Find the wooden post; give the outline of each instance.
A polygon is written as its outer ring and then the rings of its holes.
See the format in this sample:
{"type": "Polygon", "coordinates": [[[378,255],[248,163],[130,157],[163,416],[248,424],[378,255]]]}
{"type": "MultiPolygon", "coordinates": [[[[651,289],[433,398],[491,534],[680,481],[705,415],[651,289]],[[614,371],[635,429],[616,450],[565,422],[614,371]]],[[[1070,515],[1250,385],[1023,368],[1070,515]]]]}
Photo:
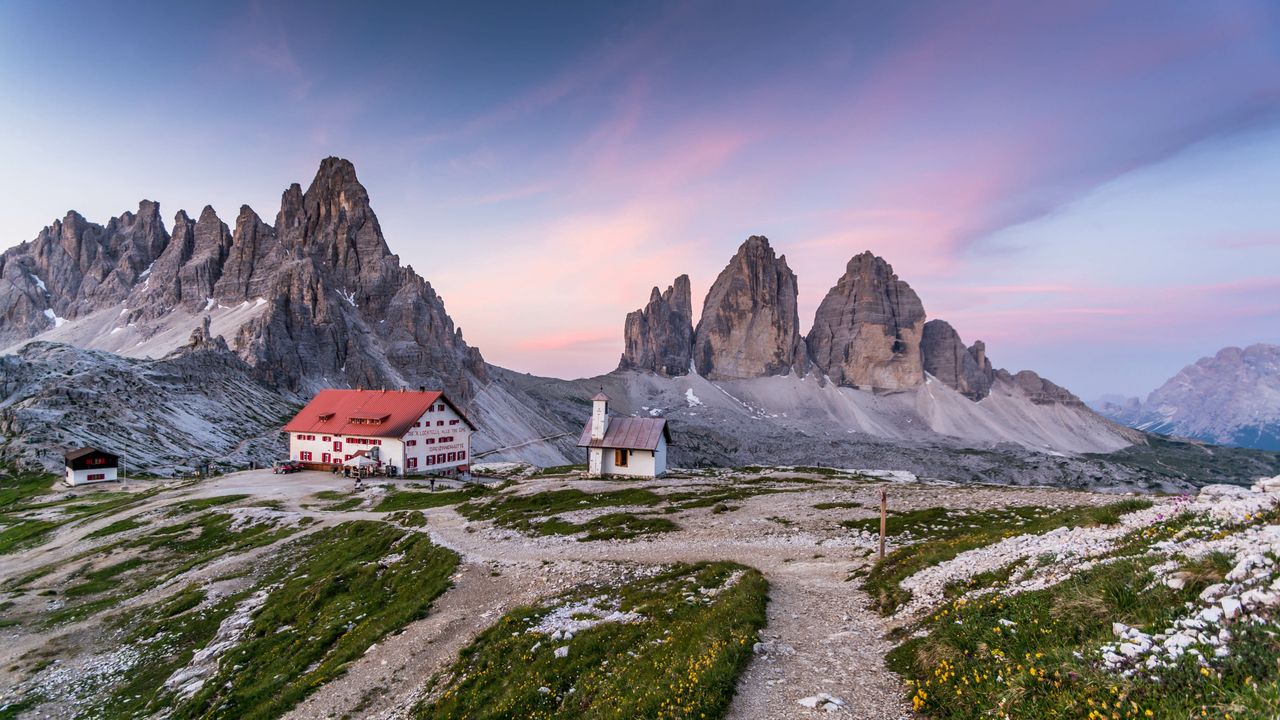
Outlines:
{"type": "Polygon", "coordinates": [[[882,488],[880,494],[880,511],[881,515],[879,545],[879,559],[883,560],[885,556],[885,542],[887,523],[887,488],[882,488]]]}

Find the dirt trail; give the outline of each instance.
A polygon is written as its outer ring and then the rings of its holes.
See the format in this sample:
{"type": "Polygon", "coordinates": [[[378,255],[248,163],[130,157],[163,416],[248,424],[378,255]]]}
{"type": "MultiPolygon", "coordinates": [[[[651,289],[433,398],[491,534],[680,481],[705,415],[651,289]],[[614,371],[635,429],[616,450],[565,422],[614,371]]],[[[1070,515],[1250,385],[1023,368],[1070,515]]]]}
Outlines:
{"type": "Polygon", "coordinates": [[[726,536],[719,524],[740,524],[746,517],[715,522],[706,527],[640,541],[613,543],[580,543],[557,538],[506,537],[501,531],[468,532],[468,522],[449,507],[426,512],[433,540],[462,554],[468,567],[456,588],[445,595],[429,617],[410,627],[402,644],[396,637],[367,654],[342,680],[330,685],[289,716],[295,718],[356,717],[403,718],[420,695],[415,691],[433,673],[448,666],[463,646],[508,608],[556,593],[586,580],[607,580],[608,570],[619,563],[663,564],[707,560],[730,560],[759,568],[770,582],[768,625],[761,637],[773,651],[757,654],[740,682],[729,718],[751,720],[829,716],[827,712],[803,708],[797,701],[824,692],[842,699],[846,706],[833,716],[885,720],[907,717],[900,680],[883,666],[883,655],[891,647],[883,638],[886,627],[882,619],[868,608],[868,600],[855,583],[845,581],[849,573],[865,564],[861,550],[846,546],[816,553],[814,543],[786,544],[770,533],[756,533],[754,539],[726,536]],[[362,697],[388,687],[396,689],[372,702],[361,705],[362,697]],[[429,641],[433,632],[442,632],[443,640],[429,641]],[[502,577],[483,577],[497,567],[502,577]],[[481,607],[493,615],[479,618],[481,607]]]}

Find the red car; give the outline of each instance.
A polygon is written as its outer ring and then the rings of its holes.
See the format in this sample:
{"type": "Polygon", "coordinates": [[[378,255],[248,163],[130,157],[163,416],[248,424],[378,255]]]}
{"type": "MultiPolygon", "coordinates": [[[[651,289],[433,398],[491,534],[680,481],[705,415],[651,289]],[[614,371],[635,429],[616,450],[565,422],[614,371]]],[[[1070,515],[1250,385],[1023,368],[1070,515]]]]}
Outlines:
{"type": "Polygon", "coordinates": [[[278,464],[273,467],[273,472],[276,474],[287,474],[299,472],[305,469],[301,463],[293,460],[289,460],[278,464]]]}

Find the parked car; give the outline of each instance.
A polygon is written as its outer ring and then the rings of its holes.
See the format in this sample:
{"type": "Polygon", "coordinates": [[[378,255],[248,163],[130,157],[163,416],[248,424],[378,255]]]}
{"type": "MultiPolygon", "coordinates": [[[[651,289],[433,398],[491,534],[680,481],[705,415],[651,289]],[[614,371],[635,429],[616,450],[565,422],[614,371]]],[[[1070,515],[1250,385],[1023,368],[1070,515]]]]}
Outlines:
{"type": "Polygon", "coordinates": [[[290,460],[276,464],[273,468],[273,472],[276,474],[288,474],[302,471],[304,468],[300,462],[294,460],[290,460]]]}

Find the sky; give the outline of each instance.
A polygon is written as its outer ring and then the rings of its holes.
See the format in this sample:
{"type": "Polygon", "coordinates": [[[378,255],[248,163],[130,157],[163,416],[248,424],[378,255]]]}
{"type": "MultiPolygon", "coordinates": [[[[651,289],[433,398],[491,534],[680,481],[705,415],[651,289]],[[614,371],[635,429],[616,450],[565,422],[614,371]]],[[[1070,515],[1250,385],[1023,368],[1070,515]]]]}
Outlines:
{"type": "Polygon", "coordinates": [[[1280,6],[1273,2],[895,2],[269,3],[9,2],[0,5],[0,246],[17,245],[72,208],[101,223],[152,198],[167,218],[211,204],[229,224],[244,203],[270,221],[289,182],[308,183],[322,157],[338,155],[354,162],[392,250],[433,284],[466,337],[490,362],[528,373],[578,378],[611,370],[621,354],[623,318],[682,272],[691,276],[696,317],[707,289],[746,236],[764,234],[799,276],[801,332],[851,256],[868,249],[884,257],[921,297],[929,317],[947,319],[968,343],[982,338],[996,367],[1034,370],[1088,399],[1108,392],[1143,396],[1185,365],[1224,346],[1280,341],[1280,6]]]}

